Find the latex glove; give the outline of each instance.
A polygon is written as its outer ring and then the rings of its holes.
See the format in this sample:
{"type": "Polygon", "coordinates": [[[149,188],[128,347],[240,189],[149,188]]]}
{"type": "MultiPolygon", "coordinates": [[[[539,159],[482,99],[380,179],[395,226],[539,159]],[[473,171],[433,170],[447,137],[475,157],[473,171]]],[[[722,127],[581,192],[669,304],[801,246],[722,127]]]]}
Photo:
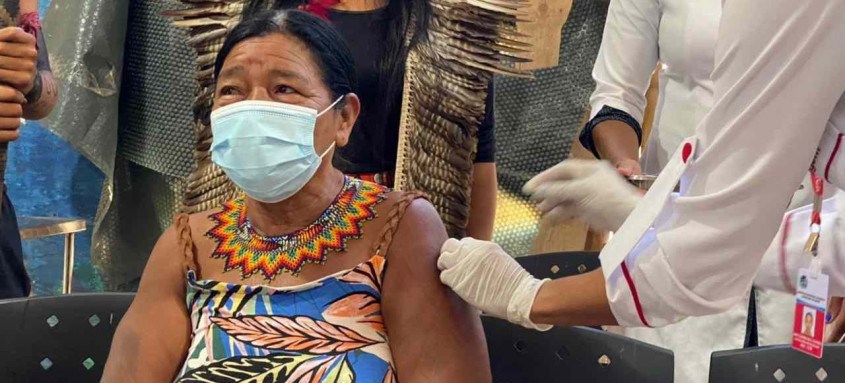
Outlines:
{"type": "Polygon", "coordinates": [[[617,231],[642,197],[642,192],[625,180],[609,162],[593,160],[566,160],[534,177],[524,186],[523,191],[530,196],[538,205],[538,209],[551,220],[555,222],[576,218],[582,219],[595,229],[602,231],[617,231]]]}
{"type": "Polygon", "coordinates": [[[454,239],[447,240],[442,247],[437,267],[441,270],[440,278],[443,283],[451,288],[466,302],[488,314],[528,328],[545,331],[553,327],[549,325],[537,325],[530,320],[531,307],[539,289],[547,280],[539,280],[533,277],[499,246],[495,243],[466,238],[459,241],[454,239]]]}

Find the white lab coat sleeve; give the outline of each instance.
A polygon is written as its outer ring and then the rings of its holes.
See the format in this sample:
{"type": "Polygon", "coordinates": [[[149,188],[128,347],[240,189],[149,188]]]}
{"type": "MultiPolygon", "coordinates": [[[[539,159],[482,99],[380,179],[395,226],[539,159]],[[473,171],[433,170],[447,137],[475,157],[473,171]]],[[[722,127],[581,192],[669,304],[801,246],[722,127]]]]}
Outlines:
{"type": "MultiPolygon", "coordinates": [[[[701,316],[725,311],[739,302],[746,296],[768,245],[772,242],[792,194],[807,171],[832,111],[845,90],[845,73],[841,66],[845,59],[845,0],[794,1],[790,0],[725,0],[716,49],[715,69],[713,73],[715,105],[696,129],[694,159],[683,173],[681,193],[658,206],[646,207],[662,212],[648,224],[652,228],[632,247],[611,246],[617,235],[602,253],[602,264],[607,280],[607,293],[610,307],[621,326],[662,326],[690,316],[701,316]]],[[[639,225],[636,210],[622,227],[639,225]]]]}
{"type": "Polygon", "coordinates": [[[609,6],[601,45],[593,69],[593,77],[596,83],[596,87],[590,99],[591,111],[591,120],[606,105],[626,112],[642,123],[644,112],[647,102],[645,95],[650,83],[651,76],[658,60],[658,32],[661,12],[658,0],[612,0],[609,6]]]}
{"type": "MultiPolygon", "coordinates": [[[[808,268],[813,257],[803,251],[810,232],[810,220],[812,212],[812,204],[788,212],[784,217],[780,230],[766,252],[754,282],[757,287],[794,293],[799,268],[808,268]]],[[[835,196],[824,201],[822,212],[822,235],[819,242],[818,257],[823,272],[829,275],[831,296],[845,296],[845,223],[838,213],[845,207],[845,192],[840,190],[835,196]]]]}

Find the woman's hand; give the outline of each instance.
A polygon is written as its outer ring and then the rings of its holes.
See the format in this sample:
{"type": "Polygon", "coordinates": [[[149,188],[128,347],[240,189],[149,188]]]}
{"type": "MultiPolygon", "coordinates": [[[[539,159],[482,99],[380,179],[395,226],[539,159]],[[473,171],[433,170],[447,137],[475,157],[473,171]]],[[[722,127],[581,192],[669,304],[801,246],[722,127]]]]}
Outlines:
{"type": "Polygon", "coordinates": [[[526,271],[509,255],[495,243],[466,238],[459,241],[454,239],[447,240],[442,247],[437,267],[441,270],[440,278],[443,283],[451,288],[462,298],[471,305],[490,315],[533,329],[548,330],[551,326],[537,325],[530,320],[531,308],[538,291],[546,280],[539,280],[533,277],[526,271]]]}
{"type": "Polygon", "coordinates": [[[626,181],[609,162],[592,160],[566,160],[536,176],[526,184],[523,190],[538,204],[538,209],[554,222],[577,218],[583,219],[593,228],[602,231],[617,231],[642,197],[641,191],[626,181]]]}

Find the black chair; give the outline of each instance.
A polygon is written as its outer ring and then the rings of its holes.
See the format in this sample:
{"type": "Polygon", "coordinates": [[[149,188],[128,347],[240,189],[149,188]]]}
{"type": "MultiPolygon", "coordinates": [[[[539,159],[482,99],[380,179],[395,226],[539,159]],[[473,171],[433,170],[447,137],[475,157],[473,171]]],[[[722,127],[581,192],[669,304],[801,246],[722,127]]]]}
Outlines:
{"type": "MultiPolygon", "coordinates": [[[[614,382],[639,383],[672,382],[674,365],[673,352],[598,329],[582,327],[557,327],[547,332],[529,330],[492,317],[483,317],[482,320],[487,341],[494,383],[573,382],[609,383],[614,382]]],[[[518,262],[535,277],[552,279],[579,274],[594,270],[600,266],[598,253],[584,252],[564,252],[535,255],[517,258],[518,262]]]]}
{"type": "Polygon", "coordinates": [[[496,318],[483,316],[482,320],[487,341],[494,383],[574,382],[605,383],[664,383],[673,381],[674,358],[671,351],[600,330],[583,327],[556,327],[547,332],[529,330],[496,318]]]}
{"type": "Polygon", "coordinates": [[[0,303],[0,382],[61,382],[65,383],[84,382],[99,382],[116,327],[134,298],[134,294],[103,293],[99,294],[78,294],[4,301],[0,303]]]}
{"type": "Polygon", "coordinates": [[[788,383],[801,383],[822,382],[826,383],[845,382],[845,344],[826,344],[822,359],[817,359],[794,350],[788,345],[769,346],[716,352],[711,354],[710,375],[709,382],[714,383],[732,382],[755,383],[761,382],[788,383]]]}

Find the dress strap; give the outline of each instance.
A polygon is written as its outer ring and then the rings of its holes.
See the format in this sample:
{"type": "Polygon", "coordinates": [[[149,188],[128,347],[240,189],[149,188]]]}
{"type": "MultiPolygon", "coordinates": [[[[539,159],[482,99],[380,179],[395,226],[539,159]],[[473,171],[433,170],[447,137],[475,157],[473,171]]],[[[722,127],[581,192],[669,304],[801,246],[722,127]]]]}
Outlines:
{"type": "Polygon", "coordinates": [[[183,269],[186,274],[190,271],[198,272],[198,267],[196,262],[196,258],[188,214],[181,213],[174,216],[174,224],[176,232],[179,249],[183,256],[183,269]]]}
{"type": "Polygon", "coordinates": [[[414,200],[427,197],[423,192],[417,191],[411,191],[409,192],[404,192],[388,214],[387,221],[382,228],[377,240],[374,244],[371,250],[371,254],[385,256],[401,220],[404,215],[406,210],[414,200]]]}

